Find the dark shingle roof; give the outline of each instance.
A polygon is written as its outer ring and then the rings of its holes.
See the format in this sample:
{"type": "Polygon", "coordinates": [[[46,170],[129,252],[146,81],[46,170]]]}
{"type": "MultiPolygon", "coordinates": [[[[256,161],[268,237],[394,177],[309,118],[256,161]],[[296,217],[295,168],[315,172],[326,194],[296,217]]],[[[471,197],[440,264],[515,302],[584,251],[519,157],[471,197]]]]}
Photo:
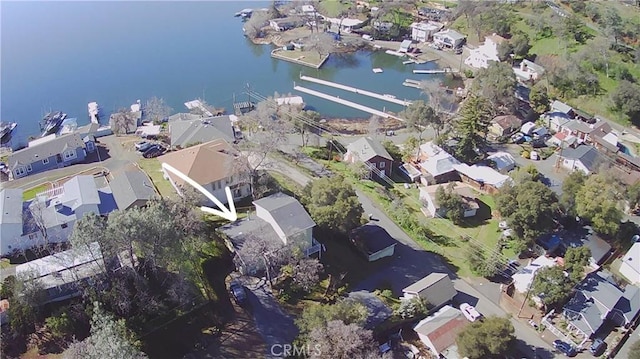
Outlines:
{"type": "Polygon", "coordinates": [[[60,136],[45,142],[34,145],[12,153],[9,157],[8,162],[9,168],[13,170],[20,165],[25,165],[60,154],[69,149],[85,148],[85,145],[78,133],[73,133],[60,136]]]}
{"type": "Polygon", "coordinates": [[[356,242],[356,245],[363,249],[370,255],[378,252],[393,245],[397,244],[396,240],[383,228],[370,222],[353,230],[351,236],[352,240],[356,242]]]}
{"type": "Polygon", "coordinates": [[[604,159],[597,149],[595,147],[584,145],[582,145],[575,148],[569,148],[563,151],[562,156],[564,158],[576,160],[579,160],[585,167],[591,171],[594,171],[598,165],[602,163],[604,159]]]}

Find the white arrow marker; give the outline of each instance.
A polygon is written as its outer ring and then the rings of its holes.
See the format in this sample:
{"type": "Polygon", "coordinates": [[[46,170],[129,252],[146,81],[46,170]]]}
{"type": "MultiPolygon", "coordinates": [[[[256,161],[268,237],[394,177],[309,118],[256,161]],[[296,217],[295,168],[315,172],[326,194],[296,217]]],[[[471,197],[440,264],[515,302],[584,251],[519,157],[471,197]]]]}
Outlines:
{"type": "Polygon", "coordinates": [[[166,163],[162,163],[162,168],[174,174],[192,186],[207,197],[210,200],[220,208],[219,210],[204,206],[199,207],[202,211],[219,216],[233,222],[237,220],[237,214],[230,188],[226,185],[225,190],[229,207],[228,210],[216,197],[195,181],[190,178],[186,175],[166,163]]]}

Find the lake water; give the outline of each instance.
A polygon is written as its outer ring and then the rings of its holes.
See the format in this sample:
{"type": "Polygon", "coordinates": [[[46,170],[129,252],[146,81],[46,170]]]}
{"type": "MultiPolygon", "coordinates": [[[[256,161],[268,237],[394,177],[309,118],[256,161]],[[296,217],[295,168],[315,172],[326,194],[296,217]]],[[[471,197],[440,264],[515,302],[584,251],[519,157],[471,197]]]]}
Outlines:
{"type": "MultiPolygon", "coordinates": [[[[419,90],[402,86],[405,78],[420,80],[432,75],[413,75],[411,69],[435,68],[436,64],[402,65],[402,59],[380,52],[361,51],[355,54],[332,56],[319,71],[270,57],[271,45],[254,45],[243,36],[241,20],[232,16],[241,9],[267,7],[269,2],[237,2],[3,2],[0,17],[1,48],[0,119],[19,123],[14,135],[13,145],[39,133],[38,122],[48,110],[60,110],[77,119],[80,125],[88,123],[87,102],[98,101],[106,115],[122,107],[127,107],[138,99],[144,101],[153,96],[162,98],[177,112],[187,112],[183,102],[204,97],[209,104],[231,110],[234,96],[239,100],[249,99],[245,92],[248,86],[262,95],[295,93],[293,86],[300,73],[406,99],[417,99],[420,95],[419,90]],[[372,68],[383,67],[384,73],[374,74],[372,68]]],[[[301,93],[306,103],[328,117],[370,117],[367,113],[301,93]]],[[[335,95],[378,109],[401,110],[397,105],[310,83],[303,86],[335,95]]]]}

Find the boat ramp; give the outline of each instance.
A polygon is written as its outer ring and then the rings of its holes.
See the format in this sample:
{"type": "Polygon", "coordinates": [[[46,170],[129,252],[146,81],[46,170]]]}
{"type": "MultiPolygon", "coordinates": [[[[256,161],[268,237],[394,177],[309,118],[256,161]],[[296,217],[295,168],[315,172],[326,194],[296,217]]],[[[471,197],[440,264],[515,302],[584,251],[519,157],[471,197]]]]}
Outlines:
{"type": "Polygon", "coordinates": [[[333,82],[312,77],[303,75],[301,75],[300,80],[312,82],[319,84],[336,88],[358,94],[386,101],[404,106],[408,106],[412,103],[410,101],[400,100],[391,95],[385,94],[379,94],[374,92],[368,91],[345,85],[340,84],[333,82]]]}

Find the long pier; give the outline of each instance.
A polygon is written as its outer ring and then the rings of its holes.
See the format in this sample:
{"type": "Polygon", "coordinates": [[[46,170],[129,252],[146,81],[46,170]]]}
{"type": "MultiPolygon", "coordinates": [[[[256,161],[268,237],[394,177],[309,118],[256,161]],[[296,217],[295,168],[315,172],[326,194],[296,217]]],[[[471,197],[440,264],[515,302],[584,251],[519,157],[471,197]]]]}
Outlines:
{"type": "Polygon", "coordinates": [[[408,106],[412,103],[409,101],[401,100],[394,97],[388,95],[384,95],[360,89],[353,87],[340,84],[333,82],[320,79],[304,75],[300,75],[301,80],[313,82],[319,84],[328,86],[355,93],[386,101],[404,106],[408,106]]]}
{"type": "Polygon", "coordinates": [[[300,86],[294,86],[294,90],[295,90],[312,95],[318,97],[353,108],[372,114],[385,118],[393,118],[401,121],[405,120],[394,115],[365,106],[351,101],[345,100],[335,96],[330,95],[317,91],[300,86]]]}
{"type": "Polygon", "coordinates": [[[451,73],[458,73],[459,71],[454,69],[446,68],[447,69],[431,70],[413,70],[413,73],[416,74],[432,74],[451,73]]]}

